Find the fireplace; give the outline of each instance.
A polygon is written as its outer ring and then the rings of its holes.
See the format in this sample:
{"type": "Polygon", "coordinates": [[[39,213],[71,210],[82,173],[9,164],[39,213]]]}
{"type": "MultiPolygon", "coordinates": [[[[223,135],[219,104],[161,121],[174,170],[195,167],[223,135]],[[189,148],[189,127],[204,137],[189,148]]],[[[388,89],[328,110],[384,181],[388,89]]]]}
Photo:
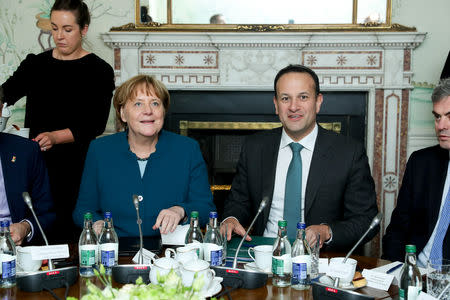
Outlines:
{"type": "MultiPolygon", "coordinates": [[[[111,47],[117,84],[135,75],[143,73],[155,76],[167,85],[174,100],[166,124],[172,131],[187,130],[187,134],[206,144],[206,149],[238,144],[242,136],[254,131],[246,129],[236,131],[219,129],[199,129],[207,123],[224,122],[212,126],[225,127],[234,122],[271,123],[279,121],[273,113],[272,95],[274,74],[289,63],[301,63],[317,71],[322,90],[325,94],[325,103],[319,116],[319,122],[331,123],[334,128],[341,127],[342,133],[354,136],[365,143],[370,166],[376,187],[378,207],[385,214],[380,235],[372,241],[371,255],[380,255],[381,237],[390,221],[390,217],[395,204],[406,162],[409,106],[409,94],[413,72],[411,63],[414,51],[425,39],[425,33],[411,32],[197,32],[109,32],[102,34],[104,42],[111,47]],[[352,116],[329,110],[328,103],[336,103],[338,109],[344,109],[346,105],[360,107],[364,114],[352,116]],[[358,97],[357,101],[344,105],[339,93],[348,93],[346,97],[358,97]],[[363,125],[352,126],[356,121],[363,125]],[[203,93],[209,94],[205,99],[203,93]]],[[[213,162],[218,169],[231,169],[239,147],[230,146],[230,165],[213,162]]],[[[207,161],[213,159],[205,154],[207,161]]]]}

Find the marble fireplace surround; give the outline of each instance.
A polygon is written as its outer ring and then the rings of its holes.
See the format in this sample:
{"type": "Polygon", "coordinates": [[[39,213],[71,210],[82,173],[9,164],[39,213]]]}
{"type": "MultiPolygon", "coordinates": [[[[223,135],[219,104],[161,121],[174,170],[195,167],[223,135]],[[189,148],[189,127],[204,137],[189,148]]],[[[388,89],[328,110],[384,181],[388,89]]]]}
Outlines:
{"type": "MultiPolygon", "coordinates": [[[[378,206],[385,216],[382,226],[382,234],[389,223],[391,214],[394,207],[406,163],[409,104],[411,81],[413,75],[412,64],[414,49],[424,41],[426,34],[417,32],[309,32],[288,33],[284,32],[262,33],[226,32],[110,32],[102,34],[103,41],[113,50],[116,85],[137,74],[152,74],[165,83],[170,90],[212,90],[237,91],[242,90],[273,91],[273,79],[277,71],[290,63],[299,63],[310,67],[316,71],[319,77],[322,91],[365,91],[368,95],[366,125],[366,148],[376,187],[378,206]]],[[[372,241],[371,255],[380,255],[381,240],[380,235],[372,241]]]]}

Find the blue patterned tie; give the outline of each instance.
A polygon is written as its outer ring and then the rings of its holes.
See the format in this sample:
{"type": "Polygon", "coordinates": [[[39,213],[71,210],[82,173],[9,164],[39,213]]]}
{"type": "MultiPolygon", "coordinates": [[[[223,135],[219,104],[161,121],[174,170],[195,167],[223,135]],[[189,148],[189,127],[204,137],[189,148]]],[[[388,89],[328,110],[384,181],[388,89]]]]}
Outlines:
{"type": "Polygon", "coordinates": [[[304,147],[300,144],[292,142],[289,145],[292,151],[292,159],[289,166],[286,179],[285,193],[284,206],[284,219],[287,220],[288,239],[295,239],[296,233],[296,226],[297,222],[301,221],[301,203],[302,181],[302,162],[300,152],[304,147]]]}
{"type": "Polygon", "coordinates": [[[450,218],[450,188],[449,188],[442,211],[436,232],[430,255],[430,260],[432,261],[439,260],[443,258],[443,241],[449,226],[450,218]]]}

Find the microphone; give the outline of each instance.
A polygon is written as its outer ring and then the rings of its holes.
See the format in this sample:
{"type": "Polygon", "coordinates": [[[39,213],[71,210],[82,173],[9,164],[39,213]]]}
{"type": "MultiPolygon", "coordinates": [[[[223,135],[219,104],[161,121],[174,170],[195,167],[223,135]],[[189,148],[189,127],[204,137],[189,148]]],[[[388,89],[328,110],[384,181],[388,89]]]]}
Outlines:
{"type": "Polygon", "coordinates": [[[123,284],[130,283],[134,283],[138,277],[141,277],[144,283],[149,283],[150,281],[149,275],[150,271],[150,265],[143,264],[143,235],[141,226],[142,222],[139,212],[139,202],[143,200],[143,198],[141,195],[137,195],[133,194],[132,197],[133,203],[136,210],[137,216],[137,222],[139,230],[140,244],[139,254],[138,259],[139,264],[116,265],[112,269],[112,275],[115,281],[123,284]]]}
{"type": "Polygon", "coordinates": [[[249,232],[252,228],[256,220],[265,207],[268,201],[268,197],[266,195],[262,200],[259,207],[256,215],[245,233],[238,246],[236,252],[233,262],[232,268],[220,266],[211,266],[212,269],[214,269],[216,276],[223,277],[223,284],[226,286],[236,286],[237,283],[239,287],[246,289],[255,289],[264,286],[266,283],[268,278],[268,274],[251,270],[237,269],[237,260],[239,251],[243,243],[249,232]]]}
{"type": "MultiPolygon", "coordinates": [[[[42,271],[30,272],[16,276],[16,280],[17,286],[22,290],[28,292],[33,292],[42,291],[44,288],[51,289],[59,288],[73,285],[76,281],[78,277],[78,271],[76,266],[65,267],[57,269],[53,269],[53,265],[51,259],[49,259],[49,271],[42,271]]],[[[22,195],[24,201],[31,211],[40,231],[47,246],[49,245],[46,236],[34,211],[31,198],[28,192],[23,192],[22,195]]]]}
{"type": "MultiPolygon", "coordinates": [[[[139,196],[138,196],[134,194],[132,198],[133,198],[133,203],[135,207],[137,215],[137,222],[139,230],[140,244],[139,255],[138,260],[139,264],[143,264],[143,257],[142,253],[143,245],[143,237],[141,225],[142,221],[140,218],[139,209],[139,196]]],[[[142,195],[141,198],[142,200],[142,195]]]]}
{"type": "MultiPolygon", "coordinates": [[[[373,219],[369,227],[364,234],[347,254],[342,262],[345,263],[349,257],[357,247],[363,240],[371,230],[372,230],[377,226],[378,226],[383,218],[383,215],[380,211],[373,219]]],[[[339,285],[339,277],[337,277],[334,282],[334,286],[336,289],[339,285]]]]}
{"type": "Polygon", "coordinates": [[[235,268],[237,267],[237,262],[238,254],[243,243],[248,234],[248,233],[253,226],[260,213],[262,212],[266,205],[268,200],[267,198],[267,196],[263,198],[261,202],[256,215],[250,225],[248,229],[245,233],[238,246],[236,250],[236,253],[234,258],[232,267],[235,268]]]}

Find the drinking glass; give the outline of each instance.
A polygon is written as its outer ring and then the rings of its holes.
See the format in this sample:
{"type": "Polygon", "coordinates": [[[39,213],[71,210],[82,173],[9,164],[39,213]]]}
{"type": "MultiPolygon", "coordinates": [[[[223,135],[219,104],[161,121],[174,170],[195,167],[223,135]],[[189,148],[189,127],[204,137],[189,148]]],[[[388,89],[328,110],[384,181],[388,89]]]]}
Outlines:
{"type": "Polygon", "coordinates": [[[319,277],[319,266],[320,246],[320,235],[318,232],[316,235],[316,241],[317,241],[314,246],[310,246],[311,252],[311,269],[310,278],[311,280],[316,278],[319,277]]]}
{"type": "Polygon", "coordinates": [[[434,260],[432,259],[428,261],[427,287],[427,293],[434,297],[438,299],[450,299],[450,260],[446,259],[440,259],[434,260]]]}

